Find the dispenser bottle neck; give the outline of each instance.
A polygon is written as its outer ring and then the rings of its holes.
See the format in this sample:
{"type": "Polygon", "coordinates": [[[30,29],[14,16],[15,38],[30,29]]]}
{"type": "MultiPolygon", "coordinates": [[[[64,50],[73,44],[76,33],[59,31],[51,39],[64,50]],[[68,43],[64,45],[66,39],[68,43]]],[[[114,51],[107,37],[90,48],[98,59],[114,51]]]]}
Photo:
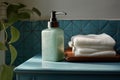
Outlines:
{"type": "Polygon", "coordinates": [[[58,22],[50,22],[49,20],[48,24],[48,28],[57,28],[59,26],[58,22]]]}
{"type": "Polygon", "coordinates": [[[63,12],[53,11],[51,13],[51,17],[49,22],[48,23],[48,28],[53,28],[51,27],[55,28],[59,27],[59,24],[57,20],[56,15],[62,14],[66,15],[67,14],[63,12]]]}

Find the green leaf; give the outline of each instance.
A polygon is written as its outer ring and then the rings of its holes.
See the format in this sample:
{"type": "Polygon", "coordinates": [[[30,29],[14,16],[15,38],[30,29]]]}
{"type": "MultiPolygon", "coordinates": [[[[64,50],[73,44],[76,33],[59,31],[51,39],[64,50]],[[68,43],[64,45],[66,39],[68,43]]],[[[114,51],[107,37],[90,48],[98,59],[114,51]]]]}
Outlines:
{"type": "Polygon", "coordinates": [[[25,4],[20,3],[16,4],[9,4],[7,8],[7,14],[8,20],[10,16],[11,18],[11,13],[16,13],[17,14],[19,10],[27,6],[23,5],[25,4]]]}
{"type": "Polygon", "coordinates": [[[32,13],[33,11],[31,9],[23,8],[18,10],[20,11],[18,12],[23,12],[32,13]]]}
{"type": "Polygon", "coordinates": [[[0,22],[0,31],[4,30],[2,29],[6,29],[11,25],[12,25],[9,21],[9,24],[7,21],[7,24],[4,20],[3,22],[0,22]]]}
{"type": "Polygon", "coordinates": [[[5,46],[6,45],[1,42],[0,43],[0,50],[7,50],[7,47],[5,46]]]}
{"type": "Polygon", "coordinates": [[[23,12],[30,14],[32,14],[34,12],[30,9],[23,8],[19,10],[18,13],[25,13],[23,12]]]}
{"type": "Polygon", "coordinates": [[[41,16],[41,13],[37,8],[33,7],[32,10],[34,12],[38,15],[41,16]]]}
{"type": "Polygon", "coordinates": [[[19,13],[18,16],[18,17],[20,20],[25,19],[30,19],[30,14],[26,12],[21,12],[23,13],[19,13]]]}
{"type": "Polygon", "coordinates": [[[0,21],[0,31],[3,30],[3,27],[0,21]]]}
{"type": "Polygon", "coordinates": [[[14,62],[17,56],[17,51],[14,46],[13,47],[10,43],[9,46],[9,47],[11,55],[11,61],[10,65],[12,65],[14,62]]]}
{"type": "Polygon", "coordinates": [[[10,15],[13,13],[15,14],[16,12],[16,15],[19,8],[19,6],[17,5],[10,4],[7,8],[7,17],[8,19],[13,16],[10,15]]]}
{"type": "Polygon", "coordinates": [[[4,23],[5,27],[5,29],[6,29],[12,25],[14,23],[12,22],[6,22],[8,23],[4,23]]]}
{"type": "Polygon", "coordinates": [[[9,3],[7,2],[2,2],[6,5],[9,5],[9,3]]]}
{"type": "Polygon", "coordinates": [[[14,12],[13,12],[9,14],[8,22],[12,24],[18,21],[19,19],[18,20],[18,15],[14,12]]]}
{"type": "Polygon", "coordinates": [[[20,33],[18,29],[12,26],[10,27],[11,37],[11,41],[10,39],[9,43],[13,43],[17,41],[19,39],[20,35],[20,33]]]}
{"type": "Polygon", "coordinates": [[[0,80],[13,80],[13,71],[14,67],[13,66],[3,65],[1,66],[0,67],[1,72],[0,75],[0,80]]]}
{"type": "Polygon", "coordinates": [[[21,3],[18,3],[19,9],[26,7],[27,6],[21,3]]]}

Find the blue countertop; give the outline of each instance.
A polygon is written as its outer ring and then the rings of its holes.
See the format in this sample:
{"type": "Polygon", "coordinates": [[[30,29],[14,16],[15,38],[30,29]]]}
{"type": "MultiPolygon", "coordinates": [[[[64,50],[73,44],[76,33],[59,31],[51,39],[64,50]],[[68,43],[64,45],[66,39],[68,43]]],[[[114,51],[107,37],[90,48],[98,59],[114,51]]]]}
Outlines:
{"type": "Polygon", "coordinates": [[[120,74],[120,62],[68,62],[64,61],[60,62],[56,62],[42,61],[41,56],[39,55],[37,55],[33,57],[25,62],[14,69],[15,72],[18,73],[75,73],[84,74],[82,73],[87,74],[91,73],[95,74],[93,73],[98,74],[105,74],[103,73],[107,74],[105,73],[110,74],[120,74]]]}

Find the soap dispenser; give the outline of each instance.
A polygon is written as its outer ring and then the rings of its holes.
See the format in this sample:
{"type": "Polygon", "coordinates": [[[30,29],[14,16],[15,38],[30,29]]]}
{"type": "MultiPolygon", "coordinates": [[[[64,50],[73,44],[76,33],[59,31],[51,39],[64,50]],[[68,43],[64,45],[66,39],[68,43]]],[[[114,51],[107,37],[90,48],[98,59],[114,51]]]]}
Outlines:
{"type": "Polygon", "coordinates": [[[64,59],[64,34],[63,30],[59,28],[59,24],[56,18],[56,15],[62,14],[66,15],[67,14],[63,12],[53,11],[51,13],[51,17],[49,22],[48,20],[48,28],[43,30],[42,31],[42,36],[41,34],[42,38],[42,61],[51,61],[55,62],[56,61],[60,61],[64,59]]]}

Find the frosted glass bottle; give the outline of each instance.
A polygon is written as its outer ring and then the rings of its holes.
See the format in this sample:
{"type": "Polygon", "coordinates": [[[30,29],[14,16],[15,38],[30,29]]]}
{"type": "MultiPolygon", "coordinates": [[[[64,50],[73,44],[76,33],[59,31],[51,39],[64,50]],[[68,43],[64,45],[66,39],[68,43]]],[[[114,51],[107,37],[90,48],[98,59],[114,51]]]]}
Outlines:
{"type": "Polygon", "coordinates": [[[53,11],[51,13],[50,21],[48,21],[48,28],[42,31],[42,60],[45,61],[59,61],[64,59],[64,34],[63,30],[59,28],[59,24],[56,18],[56,15],[61,14],[62,14],[66,15],[67,14],[63,12],[53,11]]]}
{"type": "Polygon", "coordinates": [[[49,28],[42,31],[42,60],[45,61],[59,61],[64,59],[64,33],[62,29],[58,28],[49,28]]]}

